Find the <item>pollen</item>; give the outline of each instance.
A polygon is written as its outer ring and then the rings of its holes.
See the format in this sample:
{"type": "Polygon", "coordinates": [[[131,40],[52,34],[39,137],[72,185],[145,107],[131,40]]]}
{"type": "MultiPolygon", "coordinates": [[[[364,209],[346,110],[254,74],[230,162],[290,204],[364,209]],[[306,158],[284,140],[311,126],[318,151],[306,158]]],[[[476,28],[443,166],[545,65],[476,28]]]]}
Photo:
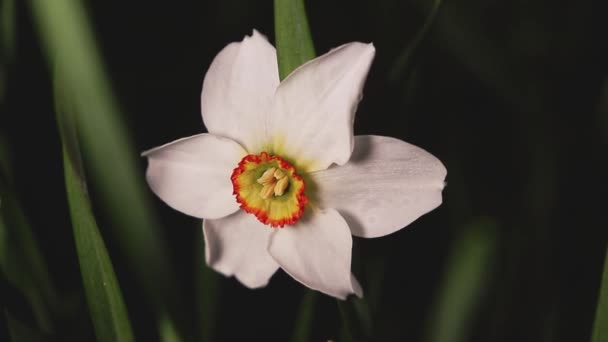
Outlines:
{"type": "Polygon", "coordinates": [[[256,216],[259,221],[273,227],[280,227],[295,224],[301,217],[308,200],[305,194],[305,182],[292,165],[281,157],[263,152],[258,155],[248,155],[243,158],[233,172],[231,178],[236,199],[242,209],[247,212],[256,216]]]}
{"type": "Polygon", "coordinates": [[[262,198],[267,199],[271,197],[272,195],[277,196],[282,196],[289,184],[289,178],[284,171],[279,168],[272,167],[263,172],[261,177],[257,179],[258,183],[263,185],[260,194],[262,198]]]}

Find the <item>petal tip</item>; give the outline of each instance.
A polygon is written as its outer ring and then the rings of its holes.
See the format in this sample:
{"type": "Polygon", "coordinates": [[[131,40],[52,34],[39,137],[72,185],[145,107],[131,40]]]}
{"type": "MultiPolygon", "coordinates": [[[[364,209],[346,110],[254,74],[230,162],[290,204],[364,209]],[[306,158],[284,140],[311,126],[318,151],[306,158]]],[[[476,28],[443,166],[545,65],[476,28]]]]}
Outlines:
{"type": "Polygon", "coordinates": [[[247,278],[249,277],[244,277],[239,274],[234,274],[234,276],[241,284],[249,289],[258,289],[263,288],[267,286],[270,280],[270,278],[269,278],[264,281],[260,281],[255,279],[247,278]]]}
{"type": "Polygon", "coordinates": [[[243,40],[244,41],[246,41],[248,39],[260,39],[260,38],[267,42],[268,40],[267,36],[263,34],[254,28],[252,31],[251,35],[246,35],[243,40]]]}
{"type": "Polygon", "coordinates": [[[155,151],[155,147],[154,149],[152,149],[141,152],[140,157],[146,158],[150,158],[150,155],[155,151]]]}

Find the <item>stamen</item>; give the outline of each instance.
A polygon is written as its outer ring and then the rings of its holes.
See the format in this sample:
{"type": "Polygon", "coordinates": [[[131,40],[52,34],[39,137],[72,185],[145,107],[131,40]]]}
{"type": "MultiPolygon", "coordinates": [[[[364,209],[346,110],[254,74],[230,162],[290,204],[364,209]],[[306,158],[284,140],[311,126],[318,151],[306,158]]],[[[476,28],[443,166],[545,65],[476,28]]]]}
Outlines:
{"type": "Polygon", "coordinates": [[[277,169],[274,173],[274,178],[278,180],[283,178],[284,176],[285,178],[285,174],[281,169],[277,169]]]}
{"type": "Polygon", "coordinates": [[[289,183],[289,178],[283,175],[283,178],[279,179],[274,188],[274,194],[275,196],[279,196],[283,195],[289,183]]]}
{"type": "Polygon", "coordinates": [[[267,199],[271,197],[274,191],[275,187],[275,183],[273,182],[269,183],[266,183],[263,187],[260,193],[260,195],[263,199],[267,199]]]}
{"type": "Polygon", "coordinates": [[[273,180],[274,175],[277,170],[276,168],[272,167],[268,169],[267,169],[257,181],[260,184],[265,184],[270,182],[274,182],[274,178],[273,180]]]}

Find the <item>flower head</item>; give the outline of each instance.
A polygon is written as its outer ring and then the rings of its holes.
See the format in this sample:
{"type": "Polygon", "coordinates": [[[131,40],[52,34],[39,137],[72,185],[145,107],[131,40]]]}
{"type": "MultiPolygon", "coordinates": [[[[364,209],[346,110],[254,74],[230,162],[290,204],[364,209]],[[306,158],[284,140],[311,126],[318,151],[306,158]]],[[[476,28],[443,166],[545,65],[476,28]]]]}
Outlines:
{"type": "Polygon", "coordinates": [[[203,121],[209,133],[181,139],[143,153],[149,160],[147,179],[152,190],[168,205],[182,212],[203,219],[207,265],[227,276],[233,275],[242,283],[251,288],[264,287],[279,267],[308,287],[342,299],[353,293],[362,297],[362,290],[350,270],[351,262],[352,235],[369,238],[387,235],[400,229],[441,204],[446,170],[439,160],[424,150],[394,138],[378,136],[353,136],[354,113],[361,96],[363,85],[375,53],[374,45],[359,43],[345,44],[301,66],[280,83],[275,49],[256,30],[240,43],[231,43],[217,55],[205,76],[201,98],[203,121]]]}

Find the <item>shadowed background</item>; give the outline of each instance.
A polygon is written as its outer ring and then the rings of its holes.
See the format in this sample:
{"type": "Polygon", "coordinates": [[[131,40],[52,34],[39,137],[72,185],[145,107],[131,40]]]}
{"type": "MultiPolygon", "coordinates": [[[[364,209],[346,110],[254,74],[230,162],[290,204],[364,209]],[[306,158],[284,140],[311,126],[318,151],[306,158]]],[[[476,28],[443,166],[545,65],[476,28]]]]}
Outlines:
{"type": "MultiPolygon", "coordinates": [[[[608,129],[607,3],[589,0],[561,5],[548,1],[378,1],[307,1],[307,13],[317,54],[350,41],[374,42],[377,52],[355,121],[355,133],[393,136],[420,146],[441,159],[449,171],[442,206],[392,235],[372,240],[354,238],[354,270],[365,290],[376,341],[583,341],[590,340],[608,235],[605,219],[608,129]]],[[[86,13],[117,103],[122,108],[120,119],[137,152],[204,131],[200,114],[201,81],[214,56],[229,42],[239,41],[255,28],[274,42],[273,2],[225,0],[145,3],[109,1],[85,1],[86,13]]],[[[156,304],[148,298],[146,277],[159,288],[167,288],[165,303],[183,340],[341,340],[343,324],[335,299],[311,293],[280,270],[266,288],[253,291],[203,268],[200,221],[170,209],[145,189],[159,220],[159,240],[164,245],[169,273],[156,272],[156,263],[131,263],[109,208],[98,204],[105,195],[90,187],[93,209],[121,288],[136,339],[148,341],[168,340],[157,330],[156,304]]],[[[12,196],[27,220],[49,273],[56,302],[49,306],[45,336],[59,340],[95,339],[83,290],[66,197],[60,139],[54,112],[53,81],[31,7],[27,2],[13,1],[14,11],[2,0],[4,14],[13,13],[12,40],[5,37],[0,77],[0,151],[4,177],[10,180],[12,196]]],[[[2,307],[12,318],[4,317],[3,332],[13,319],[32,327],[42,322],[22,288],[7,280],[9,271],[2,269],[2,307]]],[[[143,240],[128,240],[141,255],[155,254],[143,240]]],[[[86,174],[94,177],[93,163],[83,147],[86,174]]],[[[133,154],[141,175],[144,179],[145,160],[133,154]]],[[[120,161],[107,159],[109,167],[120,169],[120,161]]],[[[17,264],[17,256],[7,256],[5,265],[17,264]]],[[[120,198],[123,188],[105,189],[120,198]]],[[[13,265],[21,274],[31,271],[13,265]]]]}

